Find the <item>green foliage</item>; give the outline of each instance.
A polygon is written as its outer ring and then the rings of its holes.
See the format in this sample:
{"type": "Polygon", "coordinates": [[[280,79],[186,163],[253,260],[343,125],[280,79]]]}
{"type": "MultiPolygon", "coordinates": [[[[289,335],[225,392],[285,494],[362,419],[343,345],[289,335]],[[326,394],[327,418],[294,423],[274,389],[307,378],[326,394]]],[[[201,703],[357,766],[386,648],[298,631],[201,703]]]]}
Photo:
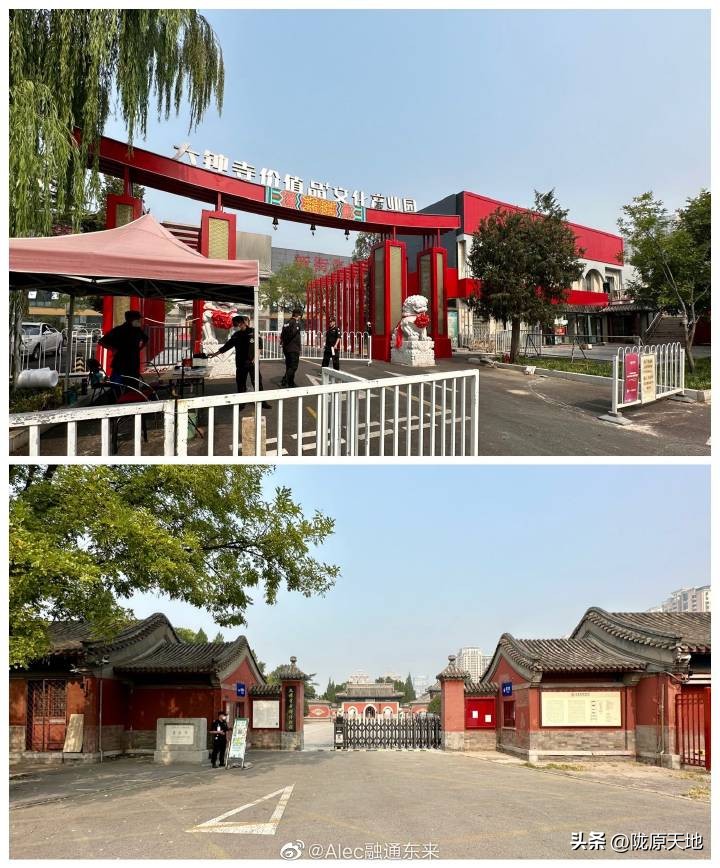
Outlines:
{"type": "Polygon", "coordinates": [[[62,395],[63,387],[59,385],[52,389],[36,390],[38,389],[17,389],[11,394],[10,403],[10,412],[16,413],[55,409],[62,405],[62,395]]]}
{"type": "Polygon", "coordinates": [[[417,698],[412,681],[411,675],[409,672],[404,685],[404,702],[409,702],[414,700],[417,698]]]}
{"type": "Polygon", "coordinates": [[[367,259],[370,255],[373,246],[374,246],[382,241],[382,235],[377,233],[359,233],[356,239],[352,259],[355,262],[367,259]]]}
{"type": "Polygon", "coordinates": [[[468,261],[473,277],[482,281],[482,291],[473,305],[481,315],[493,318],[512,325],[511,362],[516,360],[518,353],[521,322],[547,324],[556,316],[556,303],[565,301],[570,285],[582,275],[583,266],[578,257],[585,251],[577,251],[574,233],[567,223],[567,211],[560,207],[553,192],[540,193],[536,190],[533,211],[510,211],[500,207],[481,221],[474,235],[468,261]]]}
{"type": "Polygon", "coordinates": [[[218,632],[212,641],[217,643],[221,643],[225,642],[225,638],[223,633],[221,632],[223,631],[218,631],[218,632]]]}
{"type": "Polygon", "coordinates": [[[695,365],[692,349],[697,321],[710,310],[711,240],[711,193],[702,189],[697,196],[686,200],[686,207],[671,215],[661,200],[655,198],[652,192],[643,193],[623,208],[623,215],[617,223],[628,245],[628,263],[638,270],[638,278],[628,282],[627,289],[635,299],[652,305],[658,309],[683,316],[686,321],[686,349],[691,368],[695,365]]]}
{"type": "Polygon", "coordinates": [[[427,713],[439,715],[441,712],[441,696],[436,694],[430,701],[427,708],[427,713]]]}
{"type": "MultiPolygon", "coordinates": [[[[9,34],[9,236],[50,236],[56,214],[64,215],[76,232],[80,229],[86,201],[98,198],[100,191],[98,158],[92,154],[112,111],[125,123],[131,145],[137,130],[146,135],[148,113],[154,101],[158,117],[168,119],[171,109],[178,113],[185,99],[189,108],[189,130],[197,125],[213,100],[221,112],[224,86],[224,69],[221,49],[207,20],[194,10],[152,9],[10,9],[9,34]],[[79,143],[72,134],[76,127],[83,131],[79,143]]],[[[14,291],[11,295],[12,374],[20,370],[19,348],[20,324],[27,309],[27,294],[14,291]]]]}
{"type": "Polygon", "coordinates": [[[178,636],[183,642],[190,643],[195,643],[196,639],[196,635],[195,631],[191,628],[181,627],[175,627],[175,631],[178,636]]]}
{"type": "Polygon", "coordinates": [[[261,284],[260,295],[262,304],[270,309],[274,308],[288,312],[295,308],[304,310],[306,303],[306,286],[315,276],[314,270],[310,267],[301,263],[292,262],[283,266],[267,281],[261,284]]]}
{"type": "Polygon", "coordinates": [[[195,465],[63,466],[16,465],[10,468],[10,540],[9,605],[11,665],[24,665],[47,650],[47,620],[87,619],[98,633],[110,635],[131,616],[125,605],[135,591],[181,601],[203,610],[221,627],[242,625],[255,590],[267,604],[274,604],[282,587],[309,596],[326,593],[339,574],[339,568],[316,559],[313,551],[333,532],[334,521],[318,512],[307,518],[287,487],[279,487],[265,500],[261,485],[272,469],[261,466],[195,465]]]}
{"type": "Polygon", "coordinates": [[[202,628],[200,628],[195,635],[195,643],[199,644],[203,644],[208,642],[208,638],[206,634],[202,628]]]}

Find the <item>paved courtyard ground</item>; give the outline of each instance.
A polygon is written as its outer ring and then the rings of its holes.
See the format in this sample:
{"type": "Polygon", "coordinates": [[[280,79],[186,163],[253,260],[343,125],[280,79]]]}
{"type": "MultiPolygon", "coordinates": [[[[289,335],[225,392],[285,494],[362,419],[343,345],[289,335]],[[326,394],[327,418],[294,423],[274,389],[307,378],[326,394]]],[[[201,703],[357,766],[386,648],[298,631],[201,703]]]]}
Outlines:
{"type": "Polygon", "coordinates": [[[710,858],[710,803],[693,792],[704,776],[677,778],[681,773],[652,770],[653,786],[635,786],[635,778],[616,766],[613,774],[532,768],[499,754],[452,754],[439,751],[393,752],[311,750],[299,753],[249,752],[250,768],[219,770],[156,766],[146,758],[113,760],[102,765],[16,772],[10,787],[10,849],[12,858],[231,858],[279,858],[282,848],[289,857],[296,851],[306,858],[336,858],[340,848],[351,847],[359,857],[367,852],[421,855],[431,852],[442,858],[624,858],[609,848],[614,835],[702,834],[705,850],[638,851],[624,857],[710,858]],[[572,850],[571,833],[583,833],[587,841],[591,832],[606,834],[607,850],[572,850]]]}
{"type": "MultiPolygon", "coordinates": [[[[440,361],[434,371],[480,370],[480,408],[478,447],[480,455],[617,456],[661,455],[701,456],[710,455],[710,405],[662,400],[624,412],[629,425],[619,426],[598,419],[610,409],[610,385],[601,385],[484,366],[471,362],[469,355],[458,354],[451,359],[440,361]]],[[[419,372],[381,362],[367,363],[352,361],[342,363],[343,370],[365,379],[393,378],[419,372]]],[[[232,454],[232,409],[217,408],[214,420],[214,455],[232,454]]],[[[298,416],[297,401],[284,402],[281,454],[298,454],[298,416]]],[[[301,421],[301,454],[315,454],[317,414],[316,398],[304,401],[301,421]]],[[[78,455],[99,455],[99,423],[83,423],[78,426],[78,455]]],[[[66,453],[65,430],[58,427],[42,435],[41,453],[51,455],[66,453]]],[[[427,432],[430,427],[430,409],[427,398],[421,408],[416,389],[412,403],[411,437],[417,446],[420,415],[427,432]]],[[[143,455],[162,455],[163,442],[162,419],[149,421],[148,442],[143,444],[143,455]]],[[[268,455],[278,454],[278,408],[274,406],[265,412],[268,455]]],[[[320,363],[303,360],[295,380],[302,387],[321,383],[320,363]]],[[[188,442],[189,455],[208,454],[206,411],[201,411],[199,422],[200,434],[188,442]]],[[[369,433],[372,456],[379,453],[380,419],[379,398],[373,397],[369,433]]],[[[277,389],[284,369],[282,361],[262,362],[265,389],[277,389]]],[[[131,423],[125,420],[120,430],[118,455],[132,455],[133,444],[131,423]]],[[[394,444],[389,424],[393,417],[391,389],[386,395],[385,454],[389,454],[394,444]]],[[[235,390],[233,381],[208,381],[207,394],[221,394],[235,390]]],[[[359,401],[360,424],[360,454],[365,454],[365,395],[361,393],[359,401]]],[[[407,426],[401,423],[399,446],[402,455],[405,451],[407,426]]],[[[449,423],[446,427],[447,454],[451,454],[449,423]]],[[[430,438],[427,433],[424,440],[424,453],[429,454],[430,438]]],[[[458,445],[461,427],[457,425],[455,441],[458,445]]],[[[242,416],[251,417],[253,409],[245,409],[242,416]]],[[[292,389],[283,393],[292,398],[292,389]]]]}

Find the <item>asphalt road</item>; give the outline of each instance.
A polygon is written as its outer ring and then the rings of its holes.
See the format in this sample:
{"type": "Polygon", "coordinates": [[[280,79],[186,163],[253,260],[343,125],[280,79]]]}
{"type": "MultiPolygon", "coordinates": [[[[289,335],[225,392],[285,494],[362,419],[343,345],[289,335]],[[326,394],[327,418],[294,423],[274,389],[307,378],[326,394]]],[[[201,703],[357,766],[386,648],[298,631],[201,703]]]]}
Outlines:
{"type": "MultiPolygon", "coordinates": [[[[625,411],[624,416],[631,424],[622,427],[597,418],[609,410],[609,388],[605,386],[538,375],[527,376],[518,371],[480,366],[479,454],[490,456],[709,456],[710,405],[678,402],[668,399],[625,411]]],[[[318,413],[317,398],[307,398],[300,409],[297,399],[284,401],[281,443],[278,447],[278,405],[265,411],[267,455],[315,455],[318,413]]],[[[360,393],[358,407],[360,426],[359,452],[363,455],[368,431],[371,457],[380,454],[380,409],[377,395],[371,401],[370,428],[366,428],[366,406],[364,393],[360,393]]],[[[411,454],[418,455],[420,415],[423,420],[423,454],[430,454],[430,408],[425,391],[421,410],[417,386],[411,397],[411,454]]],[[[224,457],[232,454],[232,409],[219,407],[214,414],[213,454],[224,457]]],[[[386,378],[408,375],[409,369],[377,362],[370,366],[360,362],[343,362],[342,369],[365,379],[386,378]]],[[[78,425],[78,455],[99,455],[99,423],[85,423],[78,425]]],[[[197,430],[191,427],[188,455],[208,455],[207,410],[199,414],[197,430]]],[[[162,419],[149,419],[147,443],[143,443],[143,455],[162,455],[162,419]]],[[[394,449],[393,414],[393,390],[387,390],[385,404],[384,452],[389,455],[394,449]]],[[[42,435],[42,454],[65,454],[65,431],[57,428],[42,435]]],[[[302,360],[296,379],[297,385],[308,386],[320,383],[319,363],[302,360]]],[[[277,388],[283,371],[282,362],[264,362],[261,368],[266,389],[277,388]]],[[[466,357],[459,355],[441,362],[435,370],[458,371],[479,368],[466,357]]],[[[131,422],[125,419],[119,431],[119,455],[132,455],[133,445],[131,422]]],[[[455,454],[461,454],[459,425],[452,435],[447,410],[445,430],[447,455],[452,454],[451,440],[455,441],[455,454]]],[[[234,383],[225,380],[207,382],[207,394],[219,394],[233,390],[234,383]]],[[[408,425],[399,423],[398,444],[400,455],[407,454],[408,425]]],[[[439,454],[440,409],[436,413],[437,437],[434,454],[439,454]]],[[[405,406],[405,389],[399,389],[401,417],[405,406]]],[[[250,407],[244,410],[240,418],[251,418],[255,411],[250,407]]],[[[292,399],[292,389],[282,393],[292,399]]]]}
{"type": "Polygon", "coordinates": [[[361,854],[374,845],[412,847],[418,858],[431,845],[440,858],[624,858],[609,848],[614,834],[702,834],[705,851],[633,852],[627,857],[709,858],[710,808],[706,802],[541,771],[517,763],[505,764],[439,751],[397,752],[351,752],[311,751],[292,753],[250,751],[250,769],[186,770],[181,766],[159,767],[146,760],[124,759],[95,766],[40,773],[10,783],[10,858],[189,858],[277,858],[285,844],[303,841],[303,856],[348,846],[361,854]],[[572,850],[571,833],[583,833],[587,840],[591,831],[605,833],[607,850],[572,850]]]}

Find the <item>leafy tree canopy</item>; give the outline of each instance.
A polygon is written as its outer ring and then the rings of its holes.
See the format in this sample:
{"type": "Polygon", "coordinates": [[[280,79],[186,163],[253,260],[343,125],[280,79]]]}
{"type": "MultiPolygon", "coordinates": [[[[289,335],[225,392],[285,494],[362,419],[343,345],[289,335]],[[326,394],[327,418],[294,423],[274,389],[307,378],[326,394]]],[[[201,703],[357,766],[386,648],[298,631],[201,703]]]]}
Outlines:
{"type": "Polygon", "coordinates": [[[556,315],[556,303],[565,301],[571,284],[582,275],[583,267],[579,257],[585,252],[576,248],[575,234],[567,222],[567,211],[560,207],[553,192],[541,193],[536,190],[533,211],[511,211],[500,207],[481,221],[474,235],[468,260],[473,277],[482,281],[481,293],[475,301],[475,307],[481,315],[493,318],[512,325],[511,360],[517,358],[521,323],[551,322],[556,315]]]}
{"type": "Polygon", "coordinates": [[[374,246],[382,241],[382,235],[375,233],[359,233],[356,239],[352,259],[355,262],[367,259],[370,255],[373,246],[374,246]]]}
{"type": "Polygon", "coordinates": [[[628,282],[627,289],[634,298],[667,312],[681,315],[685,321],[686,346],[690,367],[694,369],[692,349],[697,321],[710,310],[711,240],[711,193],[702,189],[697,196],[686,200],[686,206],[673,214],[650,191],[636,196],[630,204],[625,206],[618,225],[627,243],[628,253],[627,262],[637,270],[637,277],[628,282]]]}
{"type": "Polygon", "coordinates": [[[282,586],[307,596],[326,593],[339,574],[339,568],[315,558],[314,551],[333,531],[335,521],[318,512],[306,517],[287,487],[279,487],[266,499],[261,486],[272,469],[260,466],[186,466],[164,465],[110,466],[14,466],[10,468],[9,616],[11,665],[24,665],[48,652],[48,620],[88,619],[98,639],[109,637],[133,616],[126,603],[135,591],[187,602],[209,614],[219,626],[243,625],[255,590],[268,604],[274,604],[282,586]]]}
{"type": "Polygon", "coordinates": [[[260,291],[261,301],[264,306],[290,312],[294,307],[304,310],[306,303],[306,286],[315,276],[314,270],[310,267],[301,263],[293,262],[283,266],[267,281],[261,284],[260,291]]]}
{"type": "MultiPolygon", "coordinates": [[[[63,215],[75,232],[79,231],[87,201],[97,200],[100,194],[98,155],[91,156],[112,112],[117,114],[126,125],[128,140],[131,144],[137,131],[146,135],[148,115],[154,103],[159,118],[167,118],[187,103],[190,131],[196,126],[213,100],[221,112],[224,86],[224,67],[221,48],[207,20],[192,9],[11,9],[9,15],[9,236],[49,236],[58,215],[63,215]],[[79,143],[73,135],[75,127],[83,131],[79,143]]],[[[27,295],[18,291],[11,293],[9,326],[11,338],[13,376],[19,371],[21,324],[27,310],[27,295]]]]}
{"type": "Polygon", "coordinates": [[[435,695],[428,704],[427,713],[439,715],[441,712],[441,699],[440,695],[435,695]]]}

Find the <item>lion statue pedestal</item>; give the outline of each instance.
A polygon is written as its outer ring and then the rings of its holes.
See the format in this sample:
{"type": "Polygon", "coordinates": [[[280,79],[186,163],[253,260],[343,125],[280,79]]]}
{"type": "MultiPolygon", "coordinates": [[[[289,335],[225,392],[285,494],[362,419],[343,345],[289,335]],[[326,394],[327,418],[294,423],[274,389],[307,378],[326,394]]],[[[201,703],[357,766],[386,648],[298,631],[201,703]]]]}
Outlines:
{"type": "Polygon", "coordinates": [[[423,295],[414,295],[409,297],[403,302],[402,311],[402,317],[396,328],[391,348],[391,363],[412,367],[435,367],[434,341],[428,337],[427,331],[430,321],[428,314],[428,301],[423,295]]]}

